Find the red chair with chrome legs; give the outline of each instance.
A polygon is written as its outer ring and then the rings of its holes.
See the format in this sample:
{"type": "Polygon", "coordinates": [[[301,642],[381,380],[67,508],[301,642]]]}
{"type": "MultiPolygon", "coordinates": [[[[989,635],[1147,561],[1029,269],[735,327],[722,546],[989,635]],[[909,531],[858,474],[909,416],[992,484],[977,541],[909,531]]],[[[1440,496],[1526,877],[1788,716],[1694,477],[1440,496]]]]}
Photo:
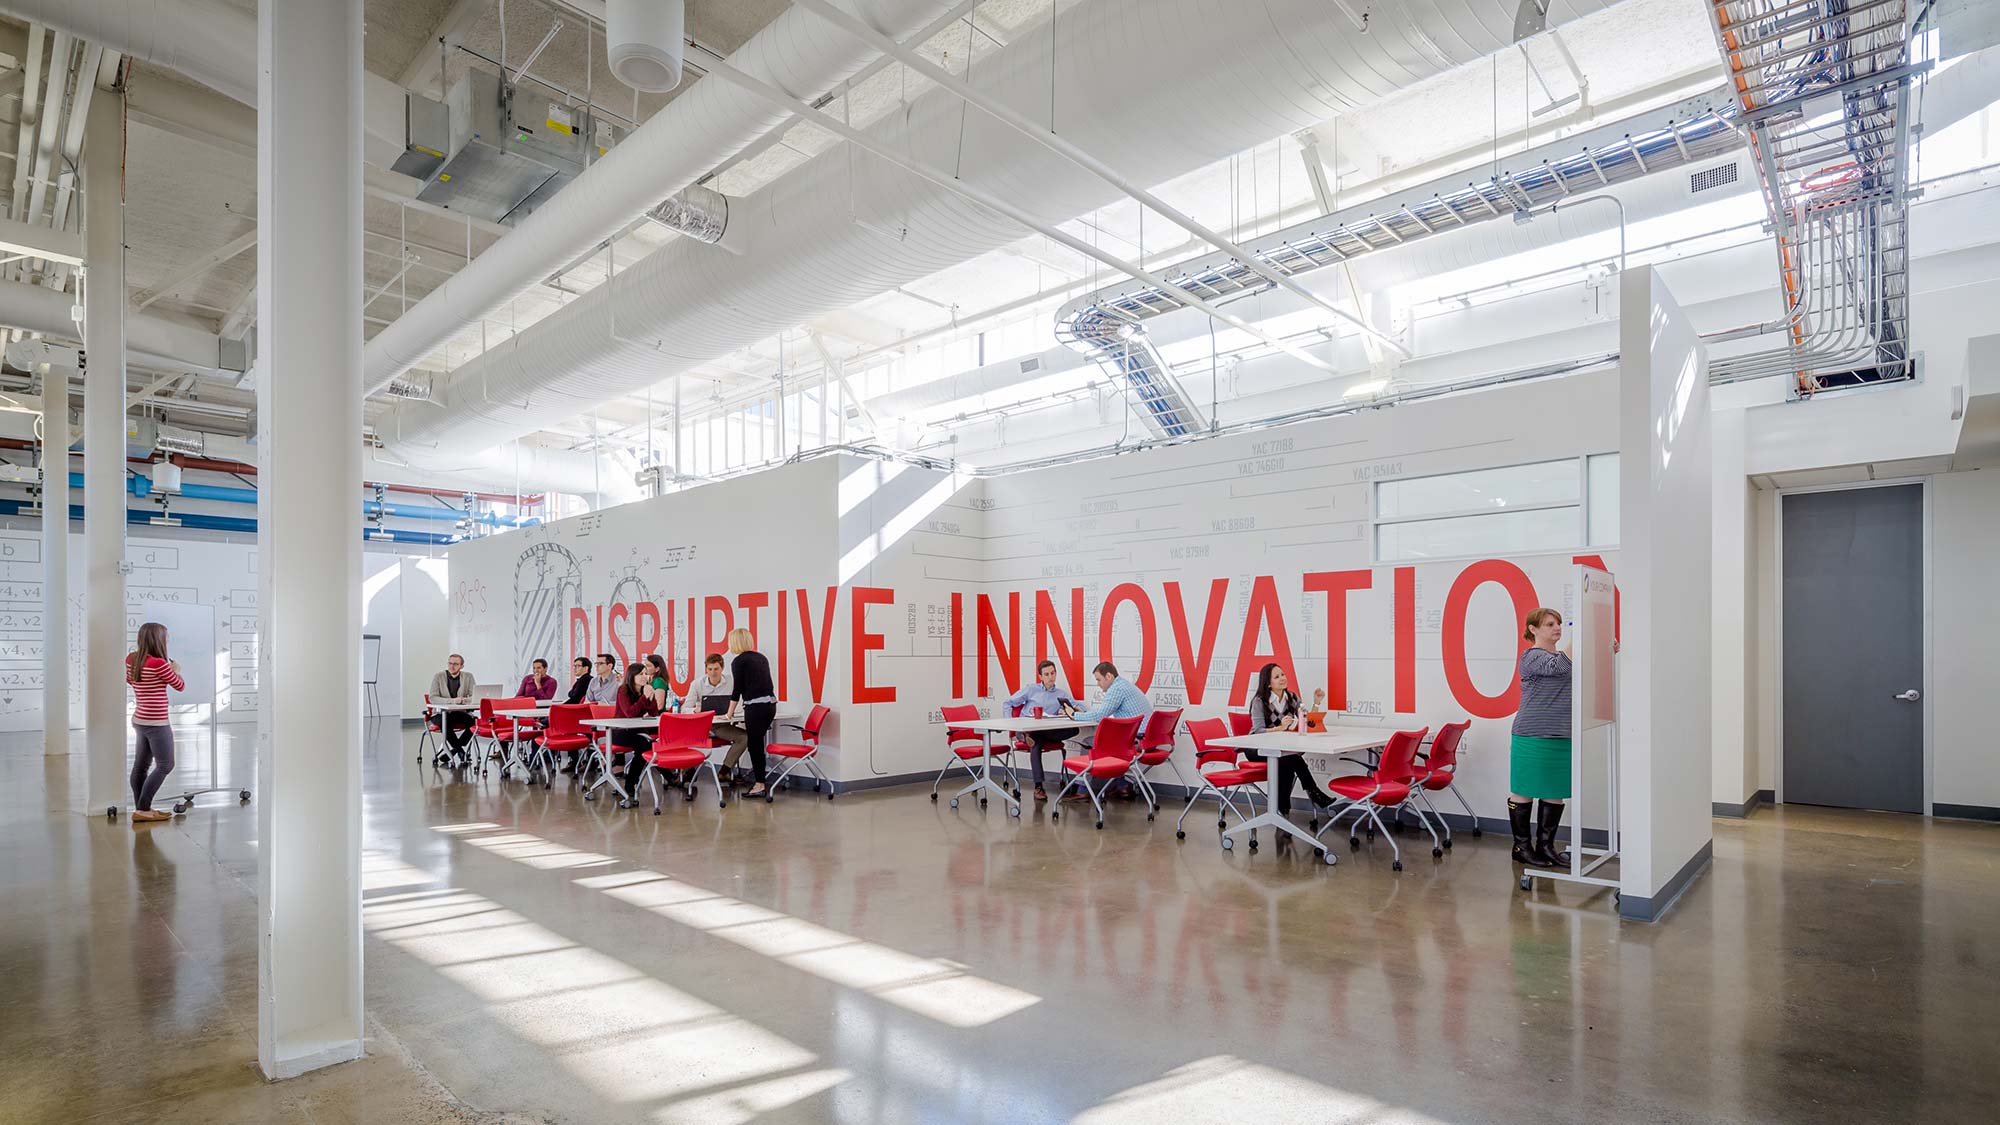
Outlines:
{"type": "MultiPolygon", "coordinates": [[[[713,758],[710,731],[714,716],[711,711],[695,714],[666,713],[659,716],[659,724],[652,748],[638,752],[645,764],[643,771],[654,798],[654,815],[660,815],[662,810],[659,776],[666,771],[691,771],[684,791],[686,799],[691,802],[696,798],[698,788],[696,780],[701,769],[706,767],[720,795],[721,789],[713,758]]],[[[722,807],[727,808],[726,796],[721,798],[722,807]]]]}
{"type": "Polygon", "coordinates": [[[820,733],[825,722],[831,715],[830,709],[822,705],[814,705],[801,729],[801,742],[773,742],[766,746],[766,754],[787,760],[785,766],[766,786],[765,800],[770,803],[774,791],[785,783],[794,770],[803,767],[815,778],[814,791],[818,792],[823,782],[829,801],[835,796],[833,783],[822,771],[818,761],[820,733]]]}
{"type": "Polygon", "coordinates": [[[442,743],[444,731],[444,722],[443,715],[432,707],[432,699],[429,693],[424,693],[423,698],[424,707],[422,714],[424,729],[420,736],[416,750],[416,760],[422,762],[426,744],[431,746],[435,752],[433,766],[443,754],[442,743]]]}
{"type": "Polygon", "coordinates": [[[1063,760],[1064,768],[1072,775],[1052,803],[1049,813],[1051,822],[1059,818],[1059,804],[1070,788],[1080,786],[1090,798],[1096,811],[1096,828],[1103,828],[1103,809],[1099,792],[1106,785],[1129,772],[1137,752],[1136,738],[1141,716],[1122,718],[1103,718],[1098,723],[1088,755],[1077,755],[1063,760]],[[1095,788],[1088,783],[1092,777],[1101,783],[1095,788]]]}
{"type": "Polygon", "coordinates": [[[1189,721],[1188,729],[1196,750],[1195,767],[1199,784],[1177,822],[1176,839],[1185,839],[1184,822],[1192,807],[1192,801],[1202,796],[1213,796],[1219,804],[1218,828],[1227,828],[1227,813],[1235,812],[1240,819],[1247,819],[1253,812],[1237,808],[1231,791],[1240,787],[1257,784],[1266,778],[1265,764],[1243,762],[1237,749],[1211,745],[1213,741],[1228,736],[1228,725],[1222,717],[1189,721]]]}
{"type": "Polygon", "coordinates": [[[557,704],[552,706],[547,726],[534,735],[535,749],[530,759],[531,769],[539,767],[544,771],[545,788],[550,788],[558,768],[556,755],[566,753],[577,755],[576,761],[581,762],[581,752],[588,750],[594,742],[592,734],[582,724],[583,719],[592,717],[592,707],[587,704],[557,704]]]}
{"type": "MultiPolygon", "coordinates": [[[[1154,819],[1158,806],[1156,795],[1145,776],[1149,769],[1165,763],[1174,771],[1178,782],[1185,790],[1187,783],[1171,759],[1183,710],[1179,708],[1156,710],[1150,713],[1137,740],[1130,776],[1149,805],[1148,820],[1154,819]]],[[[1190,794],[1187,803],[1193,802],[1190,794]]]]}
{"type": "Polygon", "coordinates": [[[1428,794],[1434,792],[1449,792],[1457,799],[1471,820],[1473,837],[1482,835],[1478,818],[1455,785],[1458,754],[1464,734],[1469,730],[1470,719],[1439,727],[1426,758],[1415,766],[1416,787],[1411,796],[1421,801],[1444,829],[1443,847],[1448,850],[1452,847],[1451,831],[1443,816],[1431,803],[1428,794]]]}
{"type": "MultiPolygon", "coordinates": [[[[1350,847],[1358,849],[1361,841],[1355,833],[1364,816],[1373,825],[1374,831],[1389,839],[1393,853],[1392,870],[1401,871],[1400,848],[1389,835],[1380,815],[1381,810],[1395,810],[1407,801],[1416,783],[1415,755],[1429,728],[1398,732],[1391,735],[1377,769],[1370,774],[1352,775],[1329,779],[1321,785],[1334,800],[1332,815],[1315,836],[1323,836],[1350,813],[1355,814],[1355,825],[1350,826],[1350,847]]],[[[1442,856],[1441,846],[1433,829],[1434,856],[1442,856]]]]}
{"type": "MultiPolygon", "coordinates": [[[[487,751],[494,754],[500,753],[500,743],[508,743],[510,755],[511,748],[518,735],[516,720],[495,715],[497,711],[532,708],[539,702],[529,697],[483,697],[478,700],[479,708],[473,731],[473,744],[477,748],[479,739],[485,739],[491,744],[487,751]]],[[[503,759],[501,768],[503,777],[513,761],[511,757],[503,759]]],[[[488,770],[483,756],[480,761],[480,772],[483,777],[488,770]]]]}
{"type": "MultiPolygon", "coordinates": [[[[982,718],[976,705],[948,705],[941,708],[941,714],[947,724],[945,734],[950,755],[934,782],[931,799],[935,803],[944,777],[955,764],[971,775],[977,778],[979,771],[974,764],[986,756],[986,736],[981,732],[972,729],[949,726],[954,722],[975,721],[982,718]]],[[[993,752],[996,763],[1008,772],[1012,788],[1018,796],[1018,781],[1007,758],[1011,748],[1011,742],[1006,749],[996,748],[993,752]]]]}

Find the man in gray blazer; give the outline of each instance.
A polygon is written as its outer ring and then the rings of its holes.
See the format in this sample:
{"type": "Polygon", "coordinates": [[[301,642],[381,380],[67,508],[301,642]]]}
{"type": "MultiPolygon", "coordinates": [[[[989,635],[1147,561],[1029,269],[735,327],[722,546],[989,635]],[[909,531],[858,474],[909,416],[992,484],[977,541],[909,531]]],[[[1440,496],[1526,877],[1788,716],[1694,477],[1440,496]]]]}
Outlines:
{"type": "MultiPolygon", "coordinates": [[[[474,677],[464,671],[464,659],[459,653],[449,655],[446,670],[434,674],[429,694],[432,702],[469,702],[474,698],[477,686],[474,677]]],[[[469,745],[476,716],[472,711],[454,710],[442,712],[444,731],[448,744],[454,752],[464,753],[469,745]]]]}

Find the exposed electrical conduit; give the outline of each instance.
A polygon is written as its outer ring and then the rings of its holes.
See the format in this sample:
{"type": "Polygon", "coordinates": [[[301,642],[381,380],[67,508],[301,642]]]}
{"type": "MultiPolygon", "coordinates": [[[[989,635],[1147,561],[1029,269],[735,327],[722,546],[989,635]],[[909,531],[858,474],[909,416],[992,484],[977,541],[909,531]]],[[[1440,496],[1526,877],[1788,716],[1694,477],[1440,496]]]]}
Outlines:
{"type": "MultiPolygon", "coordinates": [[[[752,217],[740,257],[678,239],[457,371],[443,390],[444,410],[399,406],[380,432],[400,446],[478,449],[545,427],[549,422],[727,354],[753,341],[1018,240],[1020,226],[880,161],[855,160],[853,147],[841,144],[742,202],[736,211],[752,217]],[[905,232],[900,241],[881,232],[884,220],[905,232]]],[[[1264,140],[1296,130],[1509,44],[1514,4],[1498,0],[1456,0],[1377,12],[1367,36],[1355,36],[1345,16],[1314,0],[1265,0],[1250,14],[1241,0],[1188,0],[1173,7],[1171,20],[1145,0],[1084,0],[994,54],[973,60],[971,85],[1031,116],[1058,93],[1057,120],[1067,138],[1139,183],[1156,184],[1264,140]],[[1053,78],[1052,45],[1065,44],[1053,78]],[[1070,120],[1063,106],[1089,107],[1070,120]]],[[[872,137],[932,168],[953,167],[964,182],[1001,198],[1025,201],[1043,222],[1063,222],[1117,198],[1099,181],[990,120],[966,115],[956,95],[934,89],[868,131],[872,137]]],[[[1589,0],[1555,4],[1556,23],[1609,6],[1589,0]]]]}
{"type": "MultiPolygon", "coordinates": [[[[158,312],[141,314],[127,311],[125,327],[129,360],[139,365],[197,372],[220,378],[232,378],[236,373],[221,368],[220,338],[194,322],[158,312]]],[[[27,282],[0,281],[0,326],[12,327],[67,341],[81,342],[81,326],[70,318],[77,299],[68,294],[27,282]]]]}
{"type": "MultiPolygon", "coordinates": [[[[218,516],[199,513],[179,513],[171,516],[172,523],[161,523],[160,512],[140,508],[125,510],[128,524],[142,526],[170,526],[254,535],[258,527],[256,519],[218,516]]],[[[460,541],[462,537],[455,534],[376,528],[364,530],[363,539],[442,546],[460,541]]],[[[0,516],[40,517],[41,511],[37,506],[22,500],[0,499],[0,516]]],[[[83,505],[69,505],[69,520],[79,524],[86,519],[83,505]]]]}

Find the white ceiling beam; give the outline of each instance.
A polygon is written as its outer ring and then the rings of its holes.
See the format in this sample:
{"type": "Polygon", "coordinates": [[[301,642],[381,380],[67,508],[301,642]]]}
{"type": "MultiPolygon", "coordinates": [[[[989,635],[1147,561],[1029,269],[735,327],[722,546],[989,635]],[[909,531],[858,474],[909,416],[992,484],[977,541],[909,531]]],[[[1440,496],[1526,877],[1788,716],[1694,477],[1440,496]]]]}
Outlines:
{"type": "Polygon", "coordinates": [[[254,247],[257,241],[257,232],[254,228],[222,246],[196,259],[178,273],[135,296],[134,307],[142,310],[174,292],[182,285],[254,247]]]}
{"type": "MultiPolygon", "coordinates": [[[[418,89],[426,77],[433,73],[432,66],[440,66],[441,53],[436,49],[440,40],[444,40],[448,47],[462,41],[463,36],[491,4],[493,0],[456,0],[429,34],[424,37],[416,53],[403,69],[398,80],[400,85],[408,89],[418,89]]],[[[444,87],[444,74],[437,73],[440,94],[444,87]]]]}
{"type": "Polygon", "coordinates": [[[81,265],[83,252],[82,238],[79,232],[58,230],[0,216],[0,254],[23,254],[71,265],[81,265]]]}

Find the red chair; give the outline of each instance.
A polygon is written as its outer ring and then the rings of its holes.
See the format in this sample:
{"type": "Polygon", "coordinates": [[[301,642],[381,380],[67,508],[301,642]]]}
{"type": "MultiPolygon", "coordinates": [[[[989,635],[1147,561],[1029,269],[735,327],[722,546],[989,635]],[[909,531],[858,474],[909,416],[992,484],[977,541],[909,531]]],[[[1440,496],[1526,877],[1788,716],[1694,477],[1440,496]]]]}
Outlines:
{"type": "MultiPolygon", "coordinates": [[[[497,716],[495,711],[533,707],[537,701],[515,697],[481,697],[478,701],[478,710],[473,729],[473,744],[476,748],[482,738],[490,742],[489,753],[499,754],[501,742],[511,743],[515,736],[514,720],[497,716]]],[[[480,770],[482,777],[488,771],[482,759],[480,770]]],[[[502,763],[503,775],[508,763],[502,763]]]]}
{"type": "MultiPolygon", "coordinates": [[[[1358,849],[1360,842],[1355,832],[1364,816],[1371,822],[1375,831],[1388,835],[1379,813],[1382,809],[1396,810],[1407,801],[1415,785],[1416,772],[1415,759],[1417,750],[1428,731],[1428,727],[1412,731],[1398,731],[1391,735],[1378,767],[1372,774],[1352,775],[1328,779],[1322,786],[1334,801],[1332,815],[1315,836],[1323,836],[1350,812],[1357,814],[1355,825],[1350,827],[1350,847],[1358,849]]],[[[1393,853],[1392,870],[1401,871],[1400,849],[1390,837],[1393,853]]],[[[1442,856],[1442,849],[1433,830],[1434,856],[1442,856]]]]}
{"type": "Polygon", "coordinates": [[[443,734],[443,715],[432,707],[432,699],[430,693],[423,693],[424,708],[422,713],[424,729],[420,736],[416,750],[416,760],[421,762],[426,744],[433,748],[437,756],[433,761],[434,766],[444,753],[443,734]]]}
{"type": "Polygon", "coordinates": [[[1247,711],[1241,712],[1231,711],[1228,715],[1231,736],[1239,737],[1248,735],[1252,732],[1253,720],[1247,711]]]}
{"type": "MultiPolygon", "coordinates": [[[[666,713],[659,716],[659,725],[652,748],[639,752],[645,764],[644,774],[653,793],[655,815],[661,815],[660,773],[670,770],[693,770],[685,790],[686,799],[691,802],[697,796],[697,786],[694,779],[702,768],[707,768],[719,794],[722,790],[711,753],[713,746],[710,730],[714,716],[711,711],[695,714],[666,713]]],[[[722,807],[727,808],[726,795],[720,801],[722,807]]]]}
{"type": "Polygon", "coordinates": [[[801,741],[795,743],[777,742],[766,744],[766,754],[787,759],[784,767],[766,787],[765,800],[770,803],[774,791],[785,783],[794,770],[803,766],[815,779],[815,793],[824,782],[829,801],[835,796],[834,785],[821,769],[818,760],[820,734],[824,724],[831,714],[830,709],[822,705],[814,705],[809,713],[801,729],[801,741]]]}
{"type": "Polygon", "coordinates": [[[1059,818],[1058,806],[1069,788],[1080,786],[1089,795],[1097,814],[1096,828],[1103,829],[1103,811],[1099,791],[1112,781],[1127,774],[1137,753],[1136,737],[1141,716],[1123,718],[1105,718],[1098,721],[1089,754],[1067,757],[1062,764],[1072,775],[1057,796],[1049,811],[1051,822],[1059,818]],[[1087,782],[1094,777],[1100,780],[1100,785],[1094,788],[1087,782]]]}
{"type": "Polygon", "coordinates": [[[1175,772],[1178,783],[1185,789],[1188,785],[1171,759],[1183,710],[1175,708],[1151,711],[1136,744],[1136,753],[1132,761],[1130,776],[1149,804],[1148,820],[1153,819],[1159,803],[1146,777],[1146,770],[1165,763],[1175,772]]]}
{"type": "MultiPolygon", "coordinates": [[[[964,728],[951,727],[949,723],[975,721],[981,718],[978,707],[969,705],[948,705],[941,708],[941,713],[947,724],[945,735],[950,756],[934,782],[931,799],[935,803],[944,777],[955,764],[974,777],[978,777],[978,768],[973,764],[986,756],[986,739],[982,732],[964,728]]],[[[1019,785],[1007,757],[1011,750],[1011,742],[1007,750],[996,749],[993,756],[998,764],[1007,771],[1013,790],[1018,797],[1019,785]]]]}
{"type": "MultiPolygon", "coordinates": [[[[618,751],[611,745],[609,728],[588,728],[594,732],[590,755],[578,770],[577,777],[579,783],[590,769],[595,768],[601,771],[601,776],[585,788],[585,800],[594,800],[594,789],[608,783],[623,799],[627,796],[617,778],[613,756],[618,751]]],[[[615,704],[588,704],[591,719],[617,718],[615,704]]]]}
{"type": "Polygon", "coordinates": [[[1443,847],[1448,850],[1452,847],[1451,832],[1443,817],[1430,802],[1428,793],[1449,791],[1459,802],[1472,822],[1472,833],[1476,839],[1482,834],[1478,818],[1455,785],[1458,752],[1463,736],[1469,729],[1470,719],[1441,726],[1432,742],[1428,756],[1415,767],[1417,786],[1413,794],[1438,820],[1444,831],[1443,847]]]}
{"type": "Polygon", "coordinates": [[[552,706],[547,726],[534,736],[535,748],[530,760],[531,770],[539,762],[544,770],[545,788],[552,787],[554,774],[557,770],[556,754],[565,753],[575,754],[590,748],[594,741],[593,733],[582,725],[582,720],[592,716],[592,707],[586,704],[557,704],[552,706]]]}
{"type": "Polygon", "coordinates": [[[1195,766],[1199,784],[1177,822],[1176,839],[1185,839],[1184,823],[1195,799],[1205,795],[1214,797],[1219,805],[1218,828],[1227,828],[1227,812],[1235,812],[1240,819],[1248,819],[1252,811],[1238,808],[1229,790],[1259,783],[1267,776],[1265,763],[1244,763],[1237,749],[1210,745],[1212,741],[1228,736],[1228,725],[1222,717],[1189,721],[1188,730],[1195,744],[1196,758],[1195,766]]]}

